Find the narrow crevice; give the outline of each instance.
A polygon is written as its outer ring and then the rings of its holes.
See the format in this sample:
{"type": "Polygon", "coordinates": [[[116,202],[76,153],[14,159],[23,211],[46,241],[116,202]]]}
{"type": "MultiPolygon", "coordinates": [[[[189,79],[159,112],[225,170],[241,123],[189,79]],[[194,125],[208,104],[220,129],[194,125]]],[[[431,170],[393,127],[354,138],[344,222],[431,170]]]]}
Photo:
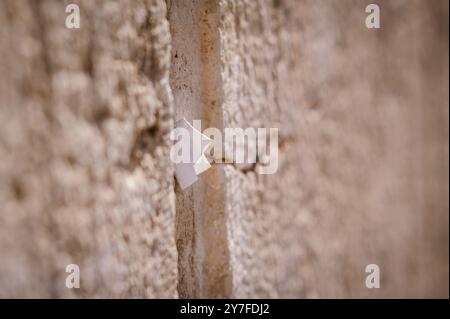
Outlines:
{"type": "MultiPolygon", "coordinates": [[[[222,165],[215,165],[199,176],[199,180],[190,188],[182,190],[176,185],[176,238],[178,253],[178,269],[179,277],[178,288],[179,296],[183,298],[212,298],[231,297],[231,276],[225,212],[225,173],[222,165]]],[[[196,119],[202,120],[202,128],[213,127],[222,129],[222,93],[219,28],[220,14],[218,1],[197,0],[192,2],[168,1],[169,18],[172,40],[171,86],[173,91],[175,108],[175,121],[184,118],[189,121],[196,119]]]]}

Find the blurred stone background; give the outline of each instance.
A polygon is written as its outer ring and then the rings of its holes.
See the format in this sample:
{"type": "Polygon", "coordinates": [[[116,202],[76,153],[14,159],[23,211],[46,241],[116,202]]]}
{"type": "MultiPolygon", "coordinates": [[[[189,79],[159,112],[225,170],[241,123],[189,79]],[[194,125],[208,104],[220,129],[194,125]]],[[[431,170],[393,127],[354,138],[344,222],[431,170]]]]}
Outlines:
{"type": "Polygon", "coordinates": [[[448,84],[448,1],[442,0],[318,0],[314,1],[274,0],[113,1],[1,0],[0,13],[0,297],[83,298],[99,297],[148,298],[248,297],[315,298],[448,297],[449,123],[448,84]],[[175,182],[169,152],[171,144],[168,134],[174,122],[180,118],[201,119],[205,127],[279,127],[279,169],[275,175],[258,175],[254,166],[214,165],[192,188],[182,191],[175,182]],[[66,264],[79,264],[82,284],[78,290],[65,288],[66,264]],[[381,29],[366,29],[367,4],[376,2],[381,8],[381,29]],[[80,5],[81,29],[67,29],[65,8],[70,2],[80,5]],[[380,266],[381,288],[366,289],[365,265],[373,263],[380,266]]]}

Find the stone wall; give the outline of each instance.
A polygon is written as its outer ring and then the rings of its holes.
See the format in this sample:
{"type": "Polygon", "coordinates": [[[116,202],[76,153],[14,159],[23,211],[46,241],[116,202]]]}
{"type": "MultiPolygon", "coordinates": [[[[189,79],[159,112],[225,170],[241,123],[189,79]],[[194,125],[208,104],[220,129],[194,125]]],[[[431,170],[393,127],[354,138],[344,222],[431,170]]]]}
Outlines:
{"type": "Polygon", "coordinates": [[[381,29],[366,29],[366,5],[375,1],[207,0],[180,1],[174,0],[108,1],[0,0],[0,202],[0,297],[140,297],[144,298],[205,297],[284,297],[301,298],[334,297],[448,297],[448,1],[378,0],[381,11],[381,29]],[[260,165],[216,164],[186,191],[177,185],[169,155],[171,143],[168,134],[176,119],[201,119],[204,127],[279,127],[279,161],[276,175],[257,174],[260,165]],[[66,4],[77,3],[81,10],[81,29],[65,29],[66,4]],[[381,268],[381,289],[365,288],[365,265],[373,263],[381,268]],[[80,265],[81,289],[67,289],[65,266],[72,263],[80,265]]]}

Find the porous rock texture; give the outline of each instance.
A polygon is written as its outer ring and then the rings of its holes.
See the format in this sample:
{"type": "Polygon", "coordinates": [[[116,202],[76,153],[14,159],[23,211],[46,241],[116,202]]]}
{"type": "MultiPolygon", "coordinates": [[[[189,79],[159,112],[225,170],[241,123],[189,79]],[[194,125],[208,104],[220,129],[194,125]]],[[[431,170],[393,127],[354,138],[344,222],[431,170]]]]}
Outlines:
{"type": "Polygon", "coordinates": [[[1,110],[1,199],[2,205],[0,221],[0,297],[177,297],[177,255],[174,239],[174,216],[173,168],[168,159],[170,141],[164,137],[173,125],[173,104],[169,84],[170,50],[170,35],[164,1],[78,1],[81,12],[81,28],[72,30],[65,27],[67,2],[57,1],[1,1],[1,110]],[[65,285],[65,266],[72,263],[80,266],[80,289],[67,289],[65,285]]]}
{"type": "Polygon", "coordinates": [[[110,1],[0,0],[0,286],[0,297],[127,297],[158,298],[241,297],[245,298],[390,297],[448,297],[448,1],[413,0],[369,1],[285,0],[170,0],[110,1]],[[201,118],[203,127],[279,128],[278,172],[268,176],[257,173],[264,163],[253,165],[215,164],[191,187],[182,191],[173,179],[174,165],[169,158],[171,143],[168,134],[175,121],[183,117],[190,121],[201,118]],[[81,10],[81,29],[68,29],[64,25],[67,4],[76,2],[81,10]],[[375,1],[381,8],[381,29],[366,29],[366,5],[375,1]],[[80,265],[81,281],[79,290],[65,287],[67,264],[80,265]],[[380,289],[366,289],[367,264],[378,264],[381,275],[380,289]]]}

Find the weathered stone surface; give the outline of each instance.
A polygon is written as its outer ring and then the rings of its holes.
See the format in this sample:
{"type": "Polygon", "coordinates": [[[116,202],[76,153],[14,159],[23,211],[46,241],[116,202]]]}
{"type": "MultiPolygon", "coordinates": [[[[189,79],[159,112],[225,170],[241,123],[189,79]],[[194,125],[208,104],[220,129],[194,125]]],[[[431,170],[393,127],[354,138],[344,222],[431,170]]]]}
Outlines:
{"type": "Polygon", "coordinates": [[[168,160],[169,142],[165,135],[172,126],[172,99],[168,80],[170,63],[170,35],[164,1],[86,1],[77,1],[81,10],[81,29],[68,30],[64,26],[66,1],[1,1],[0,6],[2,77],[0,84],[1,105],[0,194],[2,205],[0,219],[0,297],[177,297],[177,257],[174,236],[175,199],[173,192],[173,168],[168,160]],[[65,288],[65,266],[71,263],[79,264],[81,272],[81,289],[65,288]]]}
{"type": "Polygon", "coordinates": [[[64,27],[66,1],[0,1],[0,197],[0,297],[402,297],[448,297],[448,1],[413,0],[377,1],[381,8],[381,30],[365,28],[366,1],[211,0],[73,1],[81,5],[81,30],[69,30],[64,27]],[[171,143],[167,135],[175,119],[201,119],[204,127],[279,127],[279,168],[275,175],[256,174],[260,165],[219,164],[204,173],[193,187],[183,191],[175,184],[169,153],[171,143]],[[381,289],[365,289],[365,265],[376,262],[381,268],[381,289]],[[81,289],[66,289],[64,267],[72,262],[81,266],[81,289]]]}
{"type": "Polygon", "coordinates": [[[226,166],[226,211],[230,258],[233,280],[231,296],[240,297],[422,297],[448,296],[448,4],[442,2],[410,1],[380,1],[382,28],[378,30],[365,28],[365,1],[222,1],[221,5],[221,52],[224,99],[223,110],[225,127],[280,127],[280,162],[277,174],[264,176],[226,166]],[[382,289],[365,289],[365,266],[371,262],[380,265],[382,289]]]}

